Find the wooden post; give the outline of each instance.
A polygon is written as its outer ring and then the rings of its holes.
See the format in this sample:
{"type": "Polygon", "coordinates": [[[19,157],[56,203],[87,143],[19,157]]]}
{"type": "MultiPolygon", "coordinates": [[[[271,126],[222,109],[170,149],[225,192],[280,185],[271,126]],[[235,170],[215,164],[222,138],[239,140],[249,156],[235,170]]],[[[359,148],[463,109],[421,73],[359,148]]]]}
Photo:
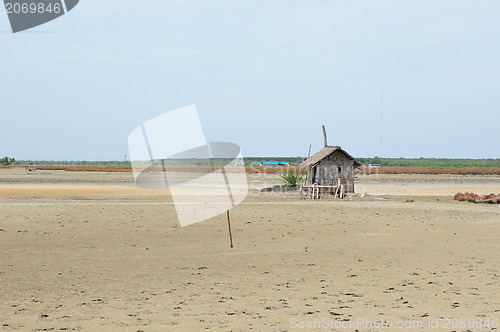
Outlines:
{"type": "Polygon", "coordinates": [[[231,230],[230,217],[229,210],[227,210],[227,218],[229,231],[230,241],[230,247],[233,248],[232,232],[231,230]]]}
{"type": "Polygon", "coordinates": [[[327,147],[328,146],[327,141],[327,135],[326,130],[324,125],[322,125],[323,134],[324,138],[324,147],[327,147]]]}

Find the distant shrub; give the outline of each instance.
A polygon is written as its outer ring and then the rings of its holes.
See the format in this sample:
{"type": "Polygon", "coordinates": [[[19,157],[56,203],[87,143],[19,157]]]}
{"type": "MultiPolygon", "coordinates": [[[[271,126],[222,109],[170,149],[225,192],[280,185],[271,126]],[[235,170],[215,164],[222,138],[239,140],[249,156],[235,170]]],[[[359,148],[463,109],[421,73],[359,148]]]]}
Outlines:
{"type": "Polygon", "coordinates": [[[5,157],[0,159],[0,164],[5,166],[13,164],[16,160],[14,158],[6,157],[5,157]]]}
{"type": "Polygon", "coordinates": [[[282,172],[281,177],[286,184],[291,185],[296,185],[305,181],[305,178],[303,174],[298,170],[289,169],[282,172]]]}
{"type": "Polygon", "coordinates": [[[485,203],[496,204],[500,203],[500,194],[493,194],[493,193],[481,196],[477,194],[469,192],[463,193],[458,192],[460,193],[455,194],[454,199],[460,201],[467,201],[477,203],[485,203]]]}

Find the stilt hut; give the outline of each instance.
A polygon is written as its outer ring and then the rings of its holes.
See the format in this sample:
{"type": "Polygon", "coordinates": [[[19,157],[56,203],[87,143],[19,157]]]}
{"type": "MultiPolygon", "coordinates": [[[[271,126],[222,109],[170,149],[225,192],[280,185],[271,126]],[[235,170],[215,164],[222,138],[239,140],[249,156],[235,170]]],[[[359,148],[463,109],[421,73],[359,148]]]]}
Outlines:
{"type": "Polygon", "coordinates": [[[323,131],[325,140],[325,144],[324,148],[300,164],[301,167],[307,167],[307,174],[306,183],[303,189],[309,194],[311,198],[320,198],[328,193],[344,195],[342,193],[354,193],[354,177],[355,169],[363,165],[339,146],[327,146],[326,133],[323,125],[323,131]]]}

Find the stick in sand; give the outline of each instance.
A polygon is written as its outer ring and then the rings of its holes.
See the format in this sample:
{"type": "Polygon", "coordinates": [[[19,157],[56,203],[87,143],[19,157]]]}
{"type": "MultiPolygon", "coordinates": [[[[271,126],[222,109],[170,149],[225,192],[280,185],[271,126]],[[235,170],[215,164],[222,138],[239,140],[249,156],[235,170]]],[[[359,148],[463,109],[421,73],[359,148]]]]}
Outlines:
{"type": "Polygon", "coordinates": [[[230,217],[229,210],[227,210],[227,218],[229,231],[230,241],[230,245],[232,249],[233,247],[232,234],[230,221],[230,217]]]}

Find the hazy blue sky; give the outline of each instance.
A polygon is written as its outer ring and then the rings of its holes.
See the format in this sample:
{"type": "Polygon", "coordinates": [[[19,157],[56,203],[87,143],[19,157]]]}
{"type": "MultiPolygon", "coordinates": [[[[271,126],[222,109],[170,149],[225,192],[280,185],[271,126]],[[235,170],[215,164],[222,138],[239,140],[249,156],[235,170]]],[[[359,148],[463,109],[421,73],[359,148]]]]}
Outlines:
{"type": "Polygon", "coordinates": [[[339,145],[355,156],[499,158],[500,118],[500,1],[362,0],[329,1],[263,0],[226,1],[162,0],[137,1],[125,0],[81,0],[79,5],[63,17],[23,33],[11,34],[6,12],[0,9],[0,154],[22,159],[66,160],[121,160],[128,153],[127,140],[129,133],[142,122],[167,111],[196,103],[208,141],[226,141],[238,143],[246,156],[304,156],[312,143],[314,152],[322,147],[321,124],[327,125],[330,145],[339,145]],[[384,94],[384,143],[380,144],[381,89],[384,94]]]}

